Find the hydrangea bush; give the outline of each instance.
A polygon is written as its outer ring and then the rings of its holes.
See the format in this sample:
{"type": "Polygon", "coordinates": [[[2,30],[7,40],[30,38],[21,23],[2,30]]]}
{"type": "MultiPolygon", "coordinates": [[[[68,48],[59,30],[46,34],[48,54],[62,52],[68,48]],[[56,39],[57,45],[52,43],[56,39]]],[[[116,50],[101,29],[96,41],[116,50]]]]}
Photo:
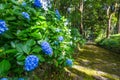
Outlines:
{"type": "Polygon", "coordinates": [[[1,64],[0,68],[0,77],[9,76],[18,76],[22,74],[22,73],[34,71],[37,67],[42,66],[46,63],[49,64],[46,66],[50,67],[51,65],[58,69],[61,69],[66,66],[72,66],[73,64],[72,53],[74,52],[72,43],[73,39],[69,27],[65,25],[64,24],[66,20],[65,18],[61,16],[58,10],[50,9],[50,7],[47,7],[49,4],[48,5],[46,1],[47,6],[46,7],[41,3],[44,1],[38,0],[26,0],[26,2],[22,0],[14,1],[16,0],[1,0],[0,3],[0,14],[1,12],[0,19],[0,66],[1,64]]]}

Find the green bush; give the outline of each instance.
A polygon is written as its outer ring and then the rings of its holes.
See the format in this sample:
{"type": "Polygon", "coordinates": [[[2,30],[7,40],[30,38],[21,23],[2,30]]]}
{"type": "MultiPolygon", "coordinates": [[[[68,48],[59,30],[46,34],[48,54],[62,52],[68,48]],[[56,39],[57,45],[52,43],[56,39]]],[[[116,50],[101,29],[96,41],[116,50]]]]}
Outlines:
{"type": "Polygon", "coordinates": [[[74,44],[72,45],[77,46],[77,44],[80,44],[82,46],[85,44],[86,40],[82,38],[84,37],[80,34],[78,29],[76,28],[71,28],[71,31],[72,41],[74,44]]]}
{"type": "Polygon", "coordinates": [[[0,3],[0,19],[5,21],[6,25],[8,28],[9,29],[2,34],[0,34],[0,77],[9,76],[21,76],[21,74],[25,75],[25,65],[26,57],[28,57],[30,55],[34,55],[38,57],[39,59],[39,66],[43,66],[46,67],[45,64],[48,67],[54,67],[53,69],[61,70],[68,64],[74,64],[71,62],[66,62],[66,60],[70,59],[70,61],[73,61],[72,56],[73,51],[74,53],[74,44],[79,43],[83,44],[84,42],[80,35],[77,35],[75,39],[71,38],[75,36],[75,34],[71,34],[72,31],[71,30],[68,26],[64,25],[64,24],[66,20],[63,16],[59,20],[54,10],[51,9],[47,10],[47,11],[41,8],[37,8],[33,6],[33,3],[35,3],[31,0],[27,1],[27,2],[26,6],[23,6],[22,3],[24,1],[6,0],[1,0],[0,3]],[[47,42],[49,46],[47,46],[47,49],[49,49],[53,52],[49,55],[50,52],[45,50],[46,48],[43,49],[43,47],[46,47],[46,43],[44,46],[41,46],[43,42],[47,42]],[[26,13],[27,17],[23,15],[23,12],[26,13]],[[78,36],[80,37],[78,38],[77,38],[78,36]]]}
{"type": "Polygon", "coordinates": [[[99,45],[112,51],[118,53],[120,52],[120,46],[119,48],[120,44],[120,35],[118,33],[117,35],[113,35],[109,38],[105,38],[98,42],[99,45]]]}

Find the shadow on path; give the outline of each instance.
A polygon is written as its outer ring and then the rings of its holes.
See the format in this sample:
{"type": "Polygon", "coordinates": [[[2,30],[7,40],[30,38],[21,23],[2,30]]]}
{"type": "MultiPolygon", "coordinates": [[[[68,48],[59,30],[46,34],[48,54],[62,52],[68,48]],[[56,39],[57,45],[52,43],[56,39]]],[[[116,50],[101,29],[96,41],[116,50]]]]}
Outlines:
{"type": "Polygon", "coordinates": [[[78,48],[80,49],[75,53],[74,57],[75,59],[75,63],[74,63],[75,65],[71,68],[67,70],[71,71],[71,74],[73,71],[73,73],[78,75],[76,76],[80,76],[83,78],[79,79],[75,79],[78,80],[120,80],[120,55],[109,51],[105,49],[98,47],[92,44],[88,44],[90,45],[85,45],[82,49],[78,48]],[[91,75],[94,78],[90,78],[91,75]],[[86,78],[90,77],[89,78],[89,79],[86,78]]]}

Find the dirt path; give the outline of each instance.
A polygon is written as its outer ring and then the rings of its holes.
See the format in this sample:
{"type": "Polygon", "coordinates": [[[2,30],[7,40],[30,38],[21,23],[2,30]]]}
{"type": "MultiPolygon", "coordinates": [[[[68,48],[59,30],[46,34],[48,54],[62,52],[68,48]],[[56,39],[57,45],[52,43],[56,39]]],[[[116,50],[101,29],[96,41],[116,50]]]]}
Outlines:
{"type": "Polygon", "coordinates": [[[68,70],[71,74],[71,76],[78,76],[76,77],[78,78],[74,77],[76,78],[73,80],[120,80],[120,54],[117,54],[104,49],[91,44],[87,45],[86,44],[83,48],[78,50],[74,56],[75,60],[74,62],[75,62],[73,67],[68,69],[68,70]]]}

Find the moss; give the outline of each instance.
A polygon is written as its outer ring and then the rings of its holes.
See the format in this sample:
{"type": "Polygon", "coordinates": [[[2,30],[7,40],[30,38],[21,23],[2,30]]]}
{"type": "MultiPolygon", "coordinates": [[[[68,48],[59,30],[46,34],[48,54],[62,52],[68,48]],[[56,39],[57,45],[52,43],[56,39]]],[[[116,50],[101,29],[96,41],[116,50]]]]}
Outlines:
{"type": "Polygon", "coordinates": [[[89,76],[93,76],[97,75],[98,76],[102,76],[110,79],[111,80],[119,80],[120,72],[120,55],[118,54],[116,54],[112,52],[96,46],[94,45],[87,45],[85,46],[81,49],[79,49],[79,52],[74,55],[75,59],[75,65],[72,67],[78,71],[76,73],[79,75],[84,77],[84,79],[86,78],[86,80],[91,80],[93,79],[91,78],[89,79],[88,77],[88,79],[84,76],[86,75],[89,76]],[[81,72],[83,73],[85,74],[81,74],[81,72]],[[76,55],[78,56],[75,56],[76,55]]]}

